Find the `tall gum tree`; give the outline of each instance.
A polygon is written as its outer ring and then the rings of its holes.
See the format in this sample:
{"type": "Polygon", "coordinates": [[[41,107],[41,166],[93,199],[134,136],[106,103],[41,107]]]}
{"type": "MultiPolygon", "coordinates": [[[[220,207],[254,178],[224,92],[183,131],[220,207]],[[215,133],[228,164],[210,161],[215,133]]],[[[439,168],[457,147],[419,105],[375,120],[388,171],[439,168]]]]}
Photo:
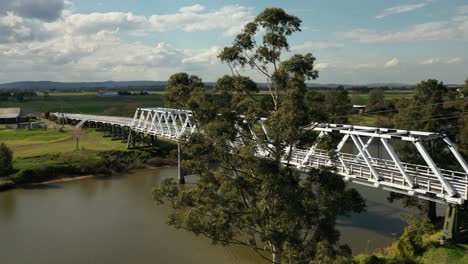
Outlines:
{"type": "Polygon", "coordinates": [[[318,73],[314,68],[315,59],[311,53],[290,55],[288,59],[282,59],[289,51],[288,36],[300,30],[301,20],[277,8],[267,8],[251,22],[246,24],[242,32],[236,37],[232,46],[224,48],[218,57],[231,69],[231,75],[226,75],[219,79],[212,91],[196,89],[190,93],[190,98],[182,98],[173,100],[186,103],[182,106],[192,110],[197,131],[181,140],[185,169],[200,177],[196,186],[181,190],[172,179],[164,180],[160,187],[153,189],[153,197],[157,202],[169,204],[176,210],[171,214],[169,224],[209,238],[216,244],[226,245],[235,244],[249,247],[263,258],[273,263],[322,263],[324,256],[334,263],[353,263],[349,247],[337,245],[339,233],[335,228],[336,217],[364,210],[364,201],[357,191],[347,187],[341,178],[329,169],[313,169],[304,174],[289,164],[291,160],[290,150],[308,134],[302,127],[313,122],[313,117],[320,116],[316,106],[312,107],[306,103],[306,88],[305,81],[318,78],[318,73]],[[264,76],[269,88],[267,96],[261,98],[255,82],[239,73],[249,68],[264,76]],[[258,123],[265,122],[265,131],[258,123]],[[261,149],[264,156],[257,155],[261,149]]]}
{"type": "MultiPolygon", "coordinates": [[[[455,138],[457,134],[458,128],[456,122],[458,120],[453,118],[454,114],[460,111],[455,108],[448,108],[444,106],[444,98],[447,94],[448,90],[444,83],[434,79],[430,79],[421,82],[416,85],[415,94],[411,99],[401,99],[397,104],[398,113],[394,118],[395,127],[402,129],[437,132],[446,134],[451,138],[455,138]]],[[[414,197],[393,193],[391,193],[389,197],[390,202],[396,199],[401,199],[406,207],[413,207],[419,209],[433,224],[437,219],[435,202],[429,201],[422,201],[414,197]]],[[[448,151],[445,144],[441,141],[432,141],[428,142],[423,142],[427,150],[436,163],[447,169],[457,169],[454,164],[448,151]]],[[[425,164],[421,156],[412,144],[406,143],[400,143],[396,148],[402,161],[418,164],[425,164]]]]}

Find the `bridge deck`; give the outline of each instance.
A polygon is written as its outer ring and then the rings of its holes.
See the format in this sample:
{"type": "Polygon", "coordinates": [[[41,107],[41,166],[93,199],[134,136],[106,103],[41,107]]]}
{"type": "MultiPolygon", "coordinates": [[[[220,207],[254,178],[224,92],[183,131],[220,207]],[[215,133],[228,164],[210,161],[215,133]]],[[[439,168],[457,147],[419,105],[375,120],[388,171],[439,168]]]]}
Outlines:
{"type": "MultiPolygon", "coordinates": [[[[331,158],[327,151],[321,150],[314,146],[308,149],[293,149],[289,164],[304,170],[308,168],[317,168],[323,166],[334,167],[337,173],[343,176],[346,180],[369,186],[443,203],[463,204],[468,198],[468,166],[454,146],[444,135],[428,132],[413,131],[334,124],[314,124],[309,128],[319,132],[321,136],[333,132],[342,134],[343,138],[336,150],[336,157],[331,158]],[[434,162],[420,142],[426,140],[435,140],[441,139],[447,142],[449,149],[463,168],[464,172],[441,169],[434,162]],[[428,165],[413,164],[401,162],[390,144],[390,140],[399,140],[413,142],[428,165]],[[368,148],[374,139],[380,139],[378,143],[384,145],[391,159],[373,158],[368,148]],[[350,141],[359,150],[359,154],[353,154],[342,151],[344,144],[350,141]]],[[[125,127],[134,131],[157,136],[176,141],[183,133],[192,133],[196,127],[190,121],[191,111],[162,108],[143,108],[137,109],[133,118],[125,117],[75,114],[55,113],[56,116],[62,116],[68,119],[74,120],[82,124],[86,122],[100,123],[125,127]]],[[[266,127],[262,124],[263,131],[267,134],[266,127]]]]}

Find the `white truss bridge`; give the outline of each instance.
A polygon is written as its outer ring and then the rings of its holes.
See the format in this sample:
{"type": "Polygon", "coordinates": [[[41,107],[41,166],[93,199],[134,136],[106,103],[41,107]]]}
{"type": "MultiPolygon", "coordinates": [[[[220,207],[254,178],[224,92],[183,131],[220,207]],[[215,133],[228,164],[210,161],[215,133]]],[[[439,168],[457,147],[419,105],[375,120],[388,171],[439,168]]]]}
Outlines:
{"type": "MultiPolygon", "coordinates": [[[[303,170],[325,166],[331,167],[347,181],[351,181],[356,183],[441,203],[462,205],[468,198],[468,165],[462,157],[455,146],[445,134],[373,127],[336,124],[313,124],[306,128],[319,132],[319,138],[331,133],[340,134],[342,138],[337,147],[335,158],[331,158],[328,152],[319,148],[315,145],[307,149],[293,148],[289,164],[303,170]],[[447,145],[446,155],[453,155],[459,165],[460,171],[442,169],[435,163],[422,142],[440,140],[447,145]],[[402,162],[391,144],[399,141],[406,141],[415,146],[415,150],[420,154],[425,164],[413,164],[402,162]],[[369,147],[379,143],[385,151],[388,158],[384,159],[372,153],[369,147]],[[343,149],[346,144],[350,145],[357,150],[357,154],[346,153],[343,149]]],[[[80,126],[87,122],[92,123],[98,123],[126,128],[132,131],[176,141],[185,133],[193,133],[196,129],[196,125],[191,121],[192,111],[164,108],[138,108],[133,118],[110,116],[63,113],[55,113],[56,116],[75,121],[80,126]]],[[[264,124],[265,118],[259,121],[263,132],[268,137],[267,129],[264,124]]],[[[259,155],[265,155],[263,150],[259,146],[259,155]]],[[[255,133],[251,129],[250,133],[255,137],[255,133]]]]}

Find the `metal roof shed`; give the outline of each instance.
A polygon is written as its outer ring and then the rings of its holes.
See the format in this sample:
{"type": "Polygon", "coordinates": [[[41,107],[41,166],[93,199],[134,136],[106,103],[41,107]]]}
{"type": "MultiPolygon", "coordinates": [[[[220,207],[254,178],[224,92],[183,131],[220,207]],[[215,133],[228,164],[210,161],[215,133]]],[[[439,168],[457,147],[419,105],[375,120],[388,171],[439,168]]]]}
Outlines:
{"type": "Polygon", "coordinates": [[[19,108],[0,108],[0,119],[15,119],[19,117],[21,112],[21,109],[19,108]]]}

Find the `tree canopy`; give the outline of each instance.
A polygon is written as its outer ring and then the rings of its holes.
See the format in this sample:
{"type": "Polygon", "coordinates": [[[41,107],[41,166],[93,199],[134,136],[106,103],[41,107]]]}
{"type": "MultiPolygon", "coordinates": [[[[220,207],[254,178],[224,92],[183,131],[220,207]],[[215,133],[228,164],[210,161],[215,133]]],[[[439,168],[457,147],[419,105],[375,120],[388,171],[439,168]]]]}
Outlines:
{"type": "Polygon", "coordinates": [[[465,84],[464,84],[462,92],[464,96],[468,96],[468,77],[465,81],[465,84]]]}
{"type": "MultiPolygon", "coordinates": [[[[415,95],[409,99],[401,99],[397,105],[398,114],[394,118],[396,128],[403,129],[446,133],[450,137],[455,138],[457,131],[456,125],[457,119],[452,117],[457,111],[453,108],[444,108],[444,98],[448,91],[445,85],[437,80],[430,79],[417,84],[415,95]]],[[[432,141],[428,142],[423,142],[427,150],[436,163],[449,169],[452,164],[451,154],[447,153],[446,144],[441,141],[432,141]]],[[[397,194],[391,194],[390,201],[397,198],[403,200],[405,206],[419,208],[431,221],[435,221],[436,214],[436,210],[434,202],[422,202],[413,197],[404,196],[397,194]]],[[[418,164],[425,164],[422,159],[419,153],[412,144],[406,142],[398,145],[397,148],[400,157],[403,161],[418,164]]]]}
{"type": "Polygon", "coordinates": [[[177,73],[171,76],[168,81],[166,90],[165,97],[164,96],[166,106],[176,108],[185,108],[186,104],[192,93],[204,87],[204,84],[201,79],[197,76],[191,75],[190,76],[186,73],[182,72],[181,73],[177,73]]]}
{"type": "Polygon", "coordinates": [[[326,256],[331,262],[338,260],[345,264],[351,262],[351,253],[348,247],[338,247],[339,233],[334,227],[338,216],[362,211],[365,206],[364,201],[357,191],[346,186],[341,177],[326,169],[313,169],[304,174],[291,165],[292,160],[291,149],[309,134],[303,128],[322,115],[317,107],[308,104],[305,81],[318,78],[318,73],[314,68],[315,58],[310,54],[295,54],[284,60],[289,50],[288,36],[300,30],[301,20],[278,8],[267,8],[245,27],[235,39],[232,46],[224,48],[219,57],[231,69],[231,75],[225,75],[217,81],[213,92],[195,88],[189,93],[168,92],[174,95],[172,102],[183,103],[182,107],[191,109],[198,130],[180,141],[185,158],[183,165],[189,172],[200,176],[198,184],[192,188],[181,190],[172,179],[165,180],[160,187],[153,190],[154,199],[160,203],[167,202],[175,209],[169,220],[171,225],[211,238],[212,242],[224,245],[233,244],[247,246],[272,263],[308,263],[326,256]],[[259,99],[256,85],[250,78],[240,75],[241,70],[249,67],[264,76],[268,84],[269,91],[267,96],[259,99]],[[263,38],[260,42],[256,39],[259,34],[263,38]],[[259,125],[262,121],[265,125],[265,130],[259,125]],[[264,156],[258,154],[263,149],[264,156]]]}
{"type": "Polygon", "coordinates": [[[366,110],[371,112],[378,111],[379,111],[385,108],[384,91],[381,89],[371,89],[369,93],[369,98],[366,106],[366,110]]]}

